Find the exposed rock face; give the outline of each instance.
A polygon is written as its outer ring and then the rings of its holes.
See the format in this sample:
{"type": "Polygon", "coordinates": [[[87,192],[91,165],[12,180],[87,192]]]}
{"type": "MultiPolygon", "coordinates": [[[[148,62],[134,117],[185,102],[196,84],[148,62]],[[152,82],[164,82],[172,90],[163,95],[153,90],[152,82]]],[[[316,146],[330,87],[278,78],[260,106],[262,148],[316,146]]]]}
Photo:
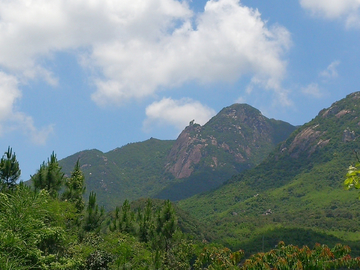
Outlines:
{"type": "Polygon", "coordinates": [[[343,139],[342,137],[343,142],[345,142],[354,141],[356,137],[355,135],[355,131],[352,131],[348,128],[344,130],[343,135],[343,139]]]}
{"type": "Polygon", "coordinates": [[[297,134],[293,136],[281,145],[279,152],[282,154],[286,154],[293,158],[299,158],[301,154],[308,158],[317,151],[327,146],[331,142],[332,144],[347,143],[356,141],[357,137],[356,135],[359,131],[359,119],[358,119],[360,111],[360,92],[356,92],[347,96],[346,98],[336,102],[326,109],[320,111],[319,115],[306,125],[299,129],[297,134]]]}
{"type": "Polygon", "coordinates": [[[187,178],[194,172],[195,168],[209,168],[213,170],[230,169],[234,173],[239,173],[242,169],[254,166],[261,162],[282,138],[286,138],[295,128],[289,124],[284,122],[269,119],[262,115],[257,109],[245,104],[235,104],[224,109],[203,126],[191,122],[179,136],[176,142],[170,152],[167,159],[166,171],[172,173],[175,178],[187,178]]]}
{"type": "Polygon", "coordinates": [[[296,158],[300,156],[298,155],[306,151],[308,152],[309,156],[315,151],[317,147],[320,147],[327,144],[330,140],[324,141],[318,138],[326,132],[316,130],[319,125],[315,125],[310,127],[309,127],[302,130],[294,139],[291,143],[288,150],[291,157],[296,158]]]}
{"type": "Polygon", "coordinates": [[[194,169],[193,165],[198,163],[202,157],[201,150],[204,146],[203,142],[197,136],[201,130],[201,127],[198,125],[190,125],[181,133],[175,143],[168,156],[168,160],[173,162],[171,165],[169,164],[166,166],[168,171],[172,173],[176,178],[185,178],[190,176],[194,169]],[[190,135],[195,133],[195,136],[190,135]]]}

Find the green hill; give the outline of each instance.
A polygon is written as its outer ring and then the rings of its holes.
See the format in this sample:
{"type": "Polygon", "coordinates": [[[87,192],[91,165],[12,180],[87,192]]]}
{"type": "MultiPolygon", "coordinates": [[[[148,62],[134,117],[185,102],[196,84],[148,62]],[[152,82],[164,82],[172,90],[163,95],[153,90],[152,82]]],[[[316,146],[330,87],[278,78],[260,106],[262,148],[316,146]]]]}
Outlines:
{"type": "Polygon", "coordinates": [[[87,198],[90,191],[96,191],[99,205],[104,205],[107,209],[112,209],[117,205],[121,204],[125,199],[134,200],[143,197],[151,197],[160,191],[170,180],[163,172],[166,157],[174,141],[159,140],[151,138],[147,141],[129,144],[106,153],[96,150],[88,150],[77,153],[64,159],[59,162],[63,169],[68,175],[71,172],[76,161],[79,157],[81,165],[81,168],[85,175],[86,183],[86,192],[85,197],[87,198]]]}
{"type": "MultiPolygon", "coordinates": [[[[264,239],[265,248],[269,249],[274,242],[271,238],[275,231],[300,231],[328,236],[320,241],[325,244],[331,244],[335,237],[346,243],[350,243],[355,250],[360,251],[359,246],[356,242],[360,237],[357,232],[360,225],[360,202],[356,193],[344,191],[342,185],[347,168],[351,162],[356,161],[353,151],[359,149],[360,119],[360,92],[349,95],[344,99],[333,104],[330,108],[322,110],[315,119],[294,131],[286,141],[278,145],[265,161],[253,169],[248,170],[230,179],[220,188],[212,192],[208,192],[179,202],[179,206],[213,227],[219,236],[219,241],[226,245],[236,248],[252,245],[253,249],[259,249],[259,239],[264,239]]],[[[307,244],[314,242],[312,237],[303,237],[301,241],[297,241],[298,237],[296,233],[285,233],[282,240],[288,243],[307,244]]]]}
{"type": "Polygon", "coordinates": [[[161,141],[153,138],[143,142],[132,143],[104,154],[98,150],[88,150],[77,153],[60,161],[61,166],[66,174],[70,173],[77,159],[80,158],[81,168],[85,174],[87,189],[86,198],[91,190],[98,194],[99,204],[111,209],[126,199],[133,200],[143,197],[177,200],[189,197],[195,194],[216,188],[233,175],[259,164],[275,148],[276,144],[288,136],[296,128],[289,124],[281,121],[266,118],[257,109],[245,104],[235,104],[225,108],[203,126],[192,123],[180,134],[176,141],[161,141]]]}

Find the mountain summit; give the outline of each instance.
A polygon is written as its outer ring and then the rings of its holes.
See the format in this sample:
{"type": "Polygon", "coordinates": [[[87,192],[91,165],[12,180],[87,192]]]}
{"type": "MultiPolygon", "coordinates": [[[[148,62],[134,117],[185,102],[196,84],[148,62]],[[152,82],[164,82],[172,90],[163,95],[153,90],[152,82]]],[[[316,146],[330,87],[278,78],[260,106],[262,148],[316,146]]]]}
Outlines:
{"type": "Polygon", "coordinates": [[[113,150],[107,153],[103,153],[97,150],[83,151],[75,154],[61,161],[65,174],[70,172],[77,158],[81,158],[82,169],[86,177],[87,191],[95,190],[98,196],[99,202],[110,207],[126,199],[133,200],[142,197],[154,197],[175,200],[179,200],[210,189],[216,188],[233,175],[255,166],[265,159],[278,143],[288,137],[295,127],[285,122],[267,118],[261,114],[259,110],[245,104],[235,104],[223,109],[207,123],[203,127],[193,121],[181,133],[176,141],[164,141],[152,139],[143,142],[133,143],[113,150]]]}
{"type": "Polygon", "coordinates": [[[255,166],[265,159],[278,143],[287,138],[295,128],[295,127],[285,122],[267,118],[262,115],[260,111],[246,104],[235,104],[223,109],[207,123],[203,126],[191,122],[178,137],[167,158],[167,163],[165,167],[166,172],[171,173],[178,181],[174,184],[167,187],[157,196],[163,198],[181,199],[217,187],[233,175],[255,166]]]}
{"type": "Polygon", "coordinates": [[[295,128],[291,125],[282,121],[269,119],[262,115],[260,111],[246,104],[236,104],[222,109],[219,113],[203,126],[196,124],[190,123],[179,136],[171,150],[168,156],[166,170],[172,173],[175,178],[185,178],[190,176],[196,169],[225,170],[229,173],[236,173],[259,164],[275,146],[277,144],[288,137],[295,128]]]}
{"type": "Polygon", "coordinates": [[[261,251],[261,244],[255,247],[256,243],[267,243],[268,247],[274,246],[280,240],[298,245],[315,244],[315,233],[318,239],[325,237],[327,241],[332,241],[331,237],[336,236],[342,241],[348,241],[353,245],[358,239],[353,237],[352,232],[356,232],[360,225],[359,213],[360,201],[354,190],[351,194],[343,190],[342,186],[348,166],[358,160],[353,153],[359,151],[360,129],[360,92],[355,92],[343,99],[334,103],[328,108],[321,110],[317,116],[309,122],[295,130],[286,140],[282,142],[255,168],[247,170],[231,178],[216,190],[195,196],[180,202],[179,207],[188,211],[202,221],[206,222],[219,233],[219,237],[225,245],[230,246],[234,249],[243,248],[248,244],[261,251]]]}

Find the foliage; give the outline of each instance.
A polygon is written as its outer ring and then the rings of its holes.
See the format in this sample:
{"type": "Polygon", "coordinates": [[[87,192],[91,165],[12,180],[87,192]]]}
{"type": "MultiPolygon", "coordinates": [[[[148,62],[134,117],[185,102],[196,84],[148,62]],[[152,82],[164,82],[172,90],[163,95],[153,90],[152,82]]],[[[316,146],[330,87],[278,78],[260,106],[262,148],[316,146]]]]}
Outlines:
{"type": "Polygon", "coordinates": [[[266,253],[260,253],[252,256],[239,268],[248,270],[269,269],[289,270],[294,269],[338,269],[351,268],[352,269],[359,268],[360,264],[360,258],[352,259],[349,254],[350,252],[350,248],[339,244],[332,249],[331,249],[325,245],[316,244],[312,250],[305,246],[301,248],[291,245],[286,246],[284,242],[280,242],[277,247],[277,248],[266,253]]]}
{"type": "Polygon", "coordinates": [[[60,263],[59,258],[63,257],[61,264],[68,263],[72,259],[65,259],[67,239],[71,235],[67,235],[64,227],[65,221],[73,215],[74,209],[65,205],[61,205],[59,201],[53,200],[45,190],[39,193],[35,193],[29,188],[23,185],[19,185],[12,192],[6,193],[0,193],[0,258],[7,258],[6,262],[0,260],[6,267],[1,269],[11,269],[11,265],[21,268],[32,269],[44,269],[46,263],[60,263]]]}
{"type": "Polygon", "coordinates": [[[244,251],[241,250],[234,252],[227,248],[221,248],[214,246],[208,246],[210,247],[205,247],[198,257],[194,265],[194,269],[207,269],[211,270],[220,269],[237,269],[240,262],[244,255],[244,251]]]}
{"type": "MultiPolygon", "coordinates": [[[[355,166],[350,165],[347,172],[345,182],[344,180],[344,185],[345,189],[350,190],[351,188],[360,189],[360,161],[358,157],[357,152],[355,152],[356,156],[358,161],[355,166]]],[[[359,197],[360,199],[360,196],[359,197]]]]}
{"type": "MultiPolygon", "coordinates": [[[[22,183],[6,193],[0,193],[0,269],[65,269],[69,270],[96,269],[213,269],[287,269],[334,269],[338,267],[358,267],[360,259],[353,259],[349,256],[350,250],[347,246],[337,245],[331,250],[326,246],[317,245],[312,251],[307,246],[300,249],[293,245],[287,246],[280,243],[277,248],[269,252],[256,254],[243,261],[245,252],[241,250],[234,252],[220,245],[209,244],[196,240],[189,240],[190,237],[181,232],[178,223],[179,218],[176,213],[173,205],[170,201],[148,200],[132,204],[127,200],[105,219],[104,210],[100,210],[96,202],[96,194],[91,191],[88,206],[80,214],[74,203],[53,198],[46,189],[36,192],[22,183]],[[76,220],[80,220],[83,226],[78,226],[76,220]]],[[[189,224],[182,219],[182,226],[189,224]]]]}
{"type": "Polygon", "coordinates": [[[95,251],[89,255],[86,261],[86,269],[91,270],[104,270],[108,269],[108,264],[112,262],[112,256],[106,252],[101,250],[97,250],[95,251]]]}
{"type": "Polygon", "coordinates": [[[31,177],[31,180],[36,190],[40,190],[44,189],[48,191],[50,195],[54,198],[58,197],[58,193],[62,186],[65,179],[64,177],[64,173],[61,172],[61,168],[56,157],[55,153],[53,152],[48,160],[46,164],[43,162],[36,174],[31,177]]]}
{"type": "Polygon", "coordinates": [[[13,148],[8,147],[8,149],[4,154],[0,161],[0,191],[3,190],[11,190],[16,186],[16,182],[19,178],[21,174],[21,171],[19,167],[19,164],[16,158],[15,151],[13,154],[12,149],[13,148]]]}
{"type": "Polygon", "coordinates": [[[99,231],[101,227],[101,225],[104,220],[104,213],[105,211],[103,207],[99,208],[98,204],[96,202],[96,193],[92,192],[90,192],[88,203],[84,219],[84,223],[83,227],[85,231],[89,232],[94,231],[99,231]]]}
{"type": "Polygon", "coordinates": [[[163,189],[163,187],[172,182],[172,178],[164,174],[163,170],[167,155],[171,148],[174,142],[173,140],[159,140],[152,138],[143,142],[131,143],[106,153],[96,150],[89,150],[80,152],[59,161],[64,173],[70,175],[76,162],[80,157],[81,163],[81,168],[86,179],[86,187],[85,198],[87,198],[92,190],[97,194],[97,200],[99,204],[104,206],[108,210],[112,210],[127,199],[132,201],[142,197],[152,197],[163,189]]]}
{"type": "Polygon", "coordinates": [[[84,209],[85,203],[83,198],[83,194],[84,194],[86,189],[85,186],[85,178],[80,168],[79,161],[79,159],[76,163],[74,168],[71,174],[71,177],[66,179],[65,182],[65,190],[63,194],[62,195],[62,199],[74,203],[79,213],[84,209]]]}
{"type": "MultiPolygon", "coordinates": [[[[355,255],[359,253],[359,237],[356,233],[360,225],[359,200],[349,200],[349,195],[341,189],[341,181],[344,177],[344,172],[353,158],[351,153],[359,147],[359,140],[360,128],[358,116],[360,112],[359,99],[359,93],[354,93],[345,99],[335,103],[331,107],[320,112],[318,116],[308,123],[294,131],[286,141],[282,143],[258,166],[233,177],[218,189],[198,195],[179,202],[178,206],[197,218],[208,226],[213,228],[219,242],[233,249],[243,248],[247,251],[254,252],[262,251],[262,236],[265,236],[265,249],[269,251],[275,241],[283,240],[292,243],[301,245],[312,244],[311,238],[306,236],[316,234],[320,242],[333,245],[335,240],[350,245],[355,255]],[[289,229],[298,232],[294,234],[288,233],[289,229]],[[266,242],[267,236],[273,239],[266,242]],[[301,238],[301,231],[305,232],[301,238]]],[[[351,169],[353,175],[359,169],[358,165],[351,169]]]]}

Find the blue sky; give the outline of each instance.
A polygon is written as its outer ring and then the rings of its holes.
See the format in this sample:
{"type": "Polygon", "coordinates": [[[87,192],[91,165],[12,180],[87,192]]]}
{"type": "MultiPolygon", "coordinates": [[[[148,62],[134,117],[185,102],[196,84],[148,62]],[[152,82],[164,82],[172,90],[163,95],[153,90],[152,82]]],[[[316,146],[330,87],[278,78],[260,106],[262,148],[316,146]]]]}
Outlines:
{"type": "Polygon", "coordinates": [[[320,110],[360,88],[360,0],[304,0],[284,1],[242,0],[194,1],[158,0],[50,0],[0,0],[0,151],[5,151],[10,145],[16,153],[23,173],[20,179],[27,180],[54,151],[60,159],[82,150],[95,148],[105,152],[132,142],[142,141],[152,137],[163,139],[175,139],[184,127],[193,119],[202,125],[223,108],[237,102],[247,103],[261,110],[265,116],[286,121],[295,125],[303,124],[315,117],[320,110]]]}

